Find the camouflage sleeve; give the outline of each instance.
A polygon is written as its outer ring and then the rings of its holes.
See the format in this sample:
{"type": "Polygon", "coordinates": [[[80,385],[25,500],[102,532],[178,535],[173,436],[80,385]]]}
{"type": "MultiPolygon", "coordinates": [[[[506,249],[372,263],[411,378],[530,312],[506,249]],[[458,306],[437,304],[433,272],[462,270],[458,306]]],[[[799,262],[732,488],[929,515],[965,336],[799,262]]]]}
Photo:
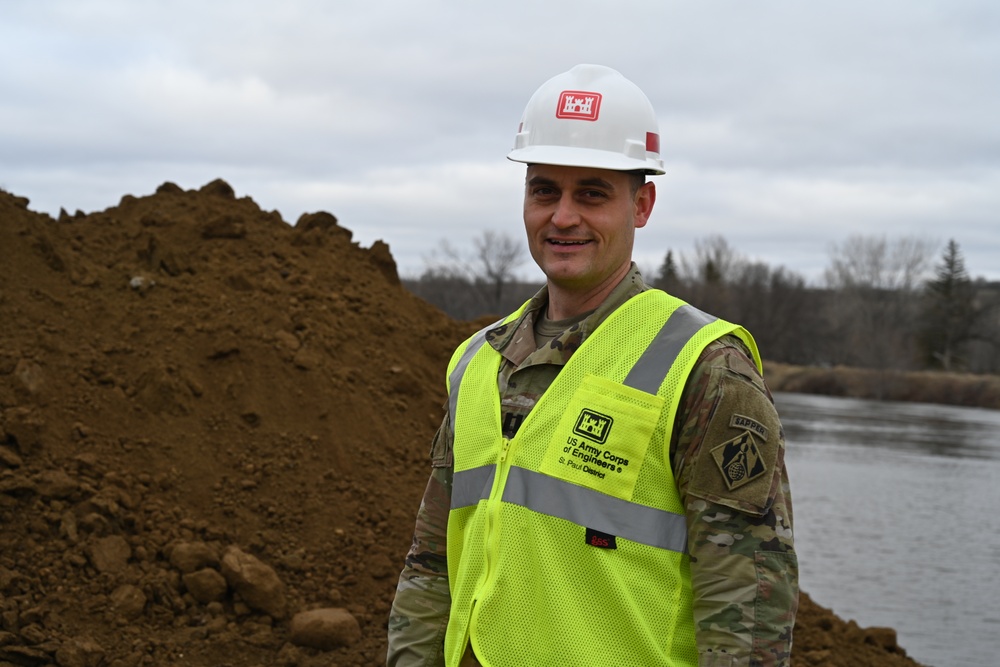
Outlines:
{"type": "Polygon", "coordinates": [[[443,649],[450,608],[450,596],[447,566],[446,536],[453,475],[450,427],[447,416],[435,436],[432,448],[432,471],[417,514],[413,539],[400,575],[388,623],[388,642],[387,667],[435,667],[444,665],[443,649]]]}
{"type": "Polygon", "coordinates": [[[792,509],[784,458],[784,435],[769,392],[741,343],[735,337],[726,337],[708,347],[690,377],[679,409],[672,463],[687,514],[696,635],[700,667],[787,667],[790,663],[792,637],[798,598],[798,570],[792,535],[792,509]]]}

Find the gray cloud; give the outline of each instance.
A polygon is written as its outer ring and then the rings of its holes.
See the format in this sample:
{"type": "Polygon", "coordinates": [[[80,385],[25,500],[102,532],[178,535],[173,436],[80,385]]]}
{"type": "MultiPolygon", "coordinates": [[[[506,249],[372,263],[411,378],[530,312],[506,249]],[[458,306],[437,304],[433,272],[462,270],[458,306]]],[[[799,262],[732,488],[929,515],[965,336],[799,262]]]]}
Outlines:
{"type": "Polygon", "coordinates": [[[409,2],[329,3],[318,0],[142,3],[84,0],[40,3],[17,0],[5,4],[5,20],[0,27],[0,58],[19,65],[0,70],[0,186],[31,198],[35,210],[103,209],[125,194],[149,194],[164,180],[195,188],[218,176],[292,222],[304,211],[330,210],[363,242],[385,239],[403,270],[414,273],[442,237],[461,245],[488,228],[519,233],[521,169],[504,160],[525,101],[543,80],[580,62],[599,62],[617,68],[644,88],[659,112],[668,174],[657,180],[660,196],[651,225],[640,232],[636,259],[649,268],[658,266],[668,247],[683,253],[700,237],[718,232],[753,257],[819,277],[829,244],[856,232],[958,239],[972,273],[1000,280],[1000,125],[1000,9],[990,0],[951,0],[815,3],[759,2],[620,2],[612,12],[606,2],[503,3],[409,2]]]}

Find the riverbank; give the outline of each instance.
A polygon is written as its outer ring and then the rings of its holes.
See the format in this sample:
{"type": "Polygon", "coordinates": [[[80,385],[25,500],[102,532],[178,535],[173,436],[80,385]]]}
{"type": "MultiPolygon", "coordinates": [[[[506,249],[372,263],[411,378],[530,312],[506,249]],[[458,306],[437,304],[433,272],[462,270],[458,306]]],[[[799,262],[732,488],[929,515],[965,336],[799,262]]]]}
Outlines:
{"type": "Polygon", "coordinates": [[[772,391],[803,393],[866,399],[931,403],[995,409],[1000,409],[1000,376],[925,371],[921,372],[882,371],[835,366],[829,368],[797,366],[775,362],[765,362],[765,376],[772,391]]]}

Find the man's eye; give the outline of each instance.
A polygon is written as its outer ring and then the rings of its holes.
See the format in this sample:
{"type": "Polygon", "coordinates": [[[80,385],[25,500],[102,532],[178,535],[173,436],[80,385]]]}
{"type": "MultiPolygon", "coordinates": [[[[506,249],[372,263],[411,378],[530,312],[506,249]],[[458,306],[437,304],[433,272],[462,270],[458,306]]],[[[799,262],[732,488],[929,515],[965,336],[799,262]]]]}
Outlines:
{"type": "Polygon", "coordinates": [[[601,191],[591,190],[589,191],[585,191],[582,195],[586,198],[605,198],[606,194],[601,191]]]}

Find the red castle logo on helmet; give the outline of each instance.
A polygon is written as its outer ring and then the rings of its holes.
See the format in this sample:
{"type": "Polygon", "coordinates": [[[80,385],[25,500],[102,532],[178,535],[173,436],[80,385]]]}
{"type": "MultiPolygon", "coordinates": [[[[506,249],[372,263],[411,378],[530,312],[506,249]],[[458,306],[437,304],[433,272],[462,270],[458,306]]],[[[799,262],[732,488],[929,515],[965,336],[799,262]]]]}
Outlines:
{"type": "Polygon", "coordinates": [[[602,96],[600,93],[568,90],[562,92],[559,98],[556,114],[556,118],[567,119],[573,119],[593,121],[597,120],[601,103],[602,96]]]}

